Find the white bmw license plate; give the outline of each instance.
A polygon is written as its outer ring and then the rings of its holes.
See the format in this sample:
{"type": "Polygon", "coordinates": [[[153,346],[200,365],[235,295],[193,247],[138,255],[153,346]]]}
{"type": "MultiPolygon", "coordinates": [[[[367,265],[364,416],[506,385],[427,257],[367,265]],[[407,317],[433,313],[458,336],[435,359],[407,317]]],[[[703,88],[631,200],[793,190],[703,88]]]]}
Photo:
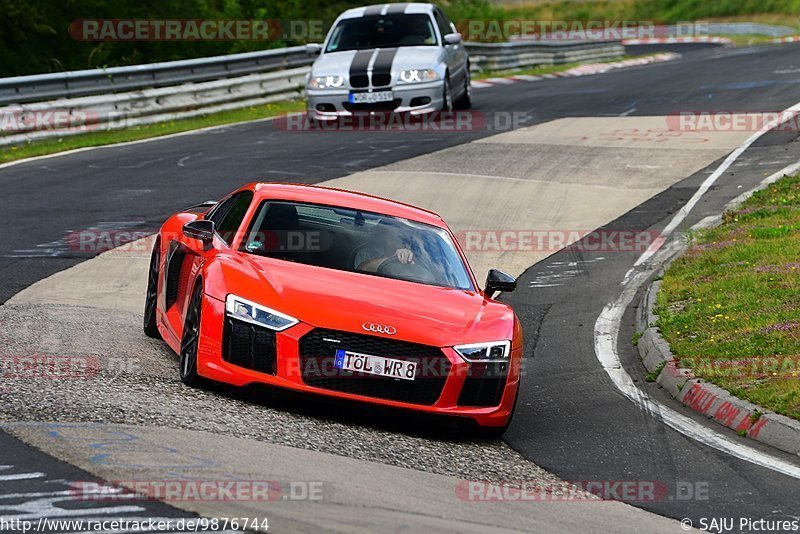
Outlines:
{"type": "Polygon", "coordinates": [[[334,366],[339,369],[364,373],[392,378],[414,381],[417,367],[416,363],[384,357],[369,355],[338,349],[335,357],[334,366]]]}
{"type": "Polygon", "coordinates": [[[379,91],[381,92],[363,93],[351,93],[349,97],[350,103],[364,103],[368,104],[372,103],[389,102],[393,100],[393,91],[379,91]]]}

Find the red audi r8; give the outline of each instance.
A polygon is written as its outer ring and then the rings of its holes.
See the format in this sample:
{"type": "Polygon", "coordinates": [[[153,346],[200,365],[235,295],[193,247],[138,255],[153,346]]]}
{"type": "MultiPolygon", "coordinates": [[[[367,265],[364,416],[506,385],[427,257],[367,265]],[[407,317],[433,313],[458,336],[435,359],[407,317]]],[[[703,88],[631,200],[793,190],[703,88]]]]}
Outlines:
{"type": "Polygon", "coordinates": [[[499,437],[508,426],[516,403],[522,354],[522,338],[519,322],[510,306],[492,299],[497,291],[514,291],[516,279],[497,270],[490,270],[484,291],[480,289],[464,254],[445,222],[435,213],[393,201],[347,191],[307,185],[250,183],[220,201],[190,208],[169,218],[158,233],[151,259],[144,317],[144,333],[164,340],[180,357],[180,377],[187,386],[196,387],[213,380],[239,386],[256,383],[422,412],[457,416],[473,420],[481,434],[499,437]]]}

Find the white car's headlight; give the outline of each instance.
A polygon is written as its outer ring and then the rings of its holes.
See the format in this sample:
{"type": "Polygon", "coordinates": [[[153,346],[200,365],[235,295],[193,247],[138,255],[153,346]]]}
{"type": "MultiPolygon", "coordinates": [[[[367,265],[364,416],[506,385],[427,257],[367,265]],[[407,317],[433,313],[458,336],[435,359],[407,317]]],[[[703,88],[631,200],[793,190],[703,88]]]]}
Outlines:
{"type": "Polygon", "coordinates": [[[327,75],[325,76],[313,76],[310,78],[308,86],[313,89],[332,89],[344,87],[344,77],[339,75],[327,75]]]}
{"type": "Polygon", "coordinates": [[[232,294],[229,294],[226,299],[226,311],[228,315],[234,318],[276,331],[282,331],[300,322],[295,318],[242,298],[232,294]]]}
{"type": "Polygon", "coordinates": [[[410,69],[401,71],[399,81],[403,83],[418,83],[434,81],[439,79],[438,73],[433,69],[410,69]]]}
{"type": "Polygon", "coordinates": [[[472,362],[480,362],[507,361],[510,356],[510,340],[503,341],[480,343],[455,346],[454,350],[459,353],[465,361],[472,362]]]}

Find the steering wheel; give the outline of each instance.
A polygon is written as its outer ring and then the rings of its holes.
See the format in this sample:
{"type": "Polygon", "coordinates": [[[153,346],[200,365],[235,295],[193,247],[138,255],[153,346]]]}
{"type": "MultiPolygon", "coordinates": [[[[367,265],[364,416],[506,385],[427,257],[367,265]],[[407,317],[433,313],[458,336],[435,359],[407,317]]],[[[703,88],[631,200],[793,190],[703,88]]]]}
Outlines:
{"type": "Polygon", "coordinates": [[[397,278],[408,279],[425,282],[436,282],[433,274],[427,269],[417,263],[403,263],[395,256],[391,256],[379,264],[376,273],[397,278]]]}

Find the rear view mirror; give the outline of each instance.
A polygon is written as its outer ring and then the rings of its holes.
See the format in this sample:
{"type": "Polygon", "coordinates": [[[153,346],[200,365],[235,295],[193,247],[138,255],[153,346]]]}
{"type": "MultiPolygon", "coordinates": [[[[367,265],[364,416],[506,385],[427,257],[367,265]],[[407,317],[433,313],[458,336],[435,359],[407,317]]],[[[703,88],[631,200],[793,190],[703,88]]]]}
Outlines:
{"type": "Polygon", "coordinates": [[[444,35],[444,40],[446,44],[453,45],[458,44],[462,42],[462,37],[460,33],[452,33],[444,35]]]}
{"type": "Polygon", "coordinates": [[[517,286],[517,282],[515,278],[497,269],[491,269],[487,276],[485,288],[485,294],[490,297],[499,291],[502,292],[513,292],[517,286]]]}
{"type": "Polygon", "coordinates": [[[203,244],[205,250],[208,250],[211,246],[213,242],[213,237],[215,230],[214,221],[201,219],[187,223],[183,228],[183,232],[184,236],[194,239],[200,240],[203,244]]]}
{"type": "Polygon", "coordinates": [[[305,47],[306,53],[310,55],[316,55],[320,53],[322,48],[320,44],[316,43],[309,43],[305,45],[305,47]]]}

